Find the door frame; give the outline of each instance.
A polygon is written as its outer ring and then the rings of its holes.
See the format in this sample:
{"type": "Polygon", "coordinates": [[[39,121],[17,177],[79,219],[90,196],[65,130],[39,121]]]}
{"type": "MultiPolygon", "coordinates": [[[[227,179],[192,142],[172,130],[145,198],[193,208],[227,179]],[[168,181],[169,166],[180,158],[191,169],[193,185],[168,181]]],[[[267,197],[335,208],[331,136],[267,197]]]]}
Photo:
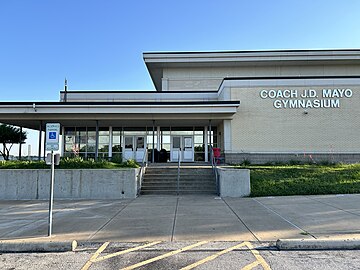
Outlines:
{"type": "Polygon", "coordinates": [[[171,135],[170,140],[170,162],[178,162],[178,154],[173,153],[176,151],[180,151],[180,161],[183,162],[194,162],[194,135],[171,135]],[[191,154],[191,159],[184,160],[184,156],[185,148],[190,149],[191,149],[192,155],[191,154]],[[174,145],[173,138],[178,137],[180,138],[180,148],[173,148],[173,143],[174,145]],[[185,147],[185,138],[191,138],[191,147],[185,147]],[[173,155],[175,154],[176,156],[173,155]]]}
{"type": "Polygon", "coordinates": [[[132,159],[138,162],[142,162],[143,158],[143,156],[146,152],[147,144],[147,136],[145,135],[126,135],[124,136],[123,153],[123,161],[125,161],[131,159],[132,159]],[[144,148],[140,148],[142,149],[139,151],[137,149],[137,140],[139,137],[143,137],[144,143],[144,148]],[[132,139],[132,151],[126,149],[130,149],[131,148],[126,148],[126,146],[125,142],[127,137],[133,138],[132,139]],[[125,152],[132,152],[130,156],[126,156],[125,152]]]}
{"type": "Polygon", "coordinates": [[[126,135],[125,137],[124,135],[123,151],[122,150],[123,154],[123,161],[130,160],[130,159],[134,159],[134,136],[130,135],[126,135]],[[126,149],[131,149],[126,147],[126,138],[131,138],[132,142],[132,144],[131,151],[126,149]],[[131,152],[130,156],[127,155],[127,153],[130,153],[131,152]]]}

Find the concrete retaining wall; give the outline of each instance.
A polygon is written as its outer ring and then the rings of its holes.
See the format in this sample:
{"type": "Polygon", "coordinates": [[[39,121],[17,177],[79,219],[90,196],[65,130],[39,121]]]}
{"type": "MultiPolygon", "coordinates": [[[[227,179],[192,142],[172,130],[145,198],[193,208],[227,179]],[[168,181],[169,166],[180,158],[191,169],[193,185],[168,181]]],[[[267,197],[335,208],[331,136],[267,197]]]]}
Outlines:
{"type": "Polygon", "coordinates": [[[223,197],[244,197],[250,195],[250,169],[245,169],[223,168],[219,167],[218,170],[219,174],[220,196],[223,197]]]}
{"type": "MultiPolygon", "coordinates": [[[[139,169],[124,169],[71,169],[55,169],[54,197],[57,199],[112,199],[135,198],[137,194],[138,183],[137,176],[139,169]]],[[[49,199],[50,170],[24,169],[17,169],[15,170],[0,170],[0,199],[5,200],[49,199]]]]}

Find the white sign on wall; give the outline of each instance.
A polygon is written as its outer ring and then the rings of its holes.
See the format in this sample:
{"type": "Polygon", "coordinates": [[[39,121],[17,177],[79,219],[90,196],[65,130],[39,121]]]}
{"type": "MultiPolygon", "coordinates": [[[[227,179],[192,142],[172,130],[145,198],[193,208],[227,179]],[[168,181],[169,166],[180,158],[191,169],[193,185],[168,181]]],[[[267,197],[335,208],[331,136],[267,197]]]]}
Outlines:
{"type": "Polygon", "coordinates": [[[352,89],[346,88],[337,88],[335,89],[325,89],[319,90],[309,89],[305,89],[302,91],[295,89],[265,89],[261,90],[259,94],[262,99],[269,99],[273,100],[273,105],[276,109],[299,108],[309,109],[310,108],[340,108],[341,99],[350,98],[354,95],[352,89]]]}

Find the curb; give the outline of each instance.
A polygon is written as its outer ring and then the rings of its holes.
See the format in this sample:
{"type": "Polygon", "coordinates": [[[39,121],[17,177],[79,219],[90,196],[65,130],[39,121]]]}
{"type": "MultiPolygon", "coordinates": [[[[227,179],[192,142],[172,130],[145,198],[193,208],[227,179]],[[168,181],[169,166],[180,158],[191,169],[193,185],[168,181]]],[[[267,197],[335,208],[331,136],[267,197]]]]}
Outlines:
{"type": "Polygon", "coordinates": [[[360,249],[360,239],[344,239],[340,240],[322,239],[279,239],[276,243],[276,247],[280,250],[351,250],[360,249]]]}
{"type": "Polygon", "coordinates": [[[73,240],[74,241],[66,241],[62,242],[56,241],[39,242],[21,241],[0,241],[0,252],[4,253],[9,252],[60,252],[75,251],[77,245],[77,241],[73,240]]]}

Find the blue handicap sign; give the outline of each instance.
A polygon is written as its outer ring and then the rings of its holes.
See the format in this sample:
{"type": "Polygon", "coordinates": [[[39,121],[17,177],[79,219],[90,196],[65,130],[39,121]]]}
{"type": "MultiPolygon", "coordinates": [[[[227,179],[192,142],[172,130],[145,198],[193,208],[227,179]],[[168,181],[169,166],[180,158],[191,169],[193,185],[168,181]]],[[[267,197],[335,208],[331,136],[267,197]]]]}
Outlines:
{"type": "Polygon", "coordinates": [[[49,132],[49,139],[56,139],[56,132],[49,132]]]}

